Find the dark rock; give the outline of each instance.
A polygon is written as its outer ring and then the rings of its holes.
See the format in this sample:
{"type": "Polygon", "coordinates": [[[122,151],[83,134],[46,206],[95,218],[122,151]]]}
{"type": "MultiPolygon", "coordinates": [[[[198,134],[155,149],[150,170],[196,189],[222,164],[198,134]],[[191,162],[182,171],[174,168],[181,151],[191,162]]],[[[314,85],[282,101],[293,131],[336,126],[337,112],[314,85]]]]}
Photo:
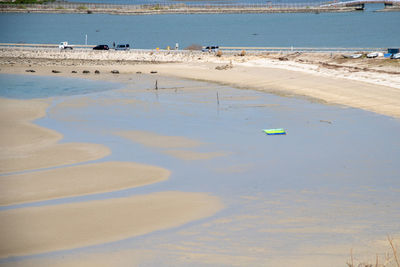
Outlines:
{"type": "Polygon", "coordinates": [[[111,73],[115,74],[119,74],[119,71],[117,70],[112,70],[111,73]]]}
{"type": "Polygon", "coordinates": [[[34,73],[35,71],[36,70],[29,69],[27,70],[26,71],[26,72],[30,72],[34,73]]]}
{"type": "Polygon", "coordinates": [[[100,71],[99,70],[95,70],[95,74],[100,74],[100,71]]]}
{"type": "Polygon", "coordinates": [[[142,74],[142,72],[141,71],[137,71],[136,74],[142,74]]]}
{"type": "Polygon", "coordinates": [[[225,70],[229,69],[233,67],[231,64],[225,64],[227,65],[219,66],[215,67],[216,70],[225,70]]]}
{"type": "Polygon", "coordinates": [[[78,72],[74,70],[70,73],[76,73],[78,72]]]}
{"type": "Polygon", "coordinates": [[[288,61],[288,58],[286,57],[279,57],[278,59],[281,61],[288,61]]]}
{"type": "Polygon", "coordinates": [[[158,72],[156,71],[150,71],[151,74],[156,74],[158,72]]]}
{"type": "Polygon", "coordinates": [[[91,72],[87,70],[86,71],[85,69],[82,73],[87,74],[91,72]]]}
{"type": "Polygon", "coordinates": [[[52,70],[52,73],[61,73],[61,71],[56,70],[52,70]]]}

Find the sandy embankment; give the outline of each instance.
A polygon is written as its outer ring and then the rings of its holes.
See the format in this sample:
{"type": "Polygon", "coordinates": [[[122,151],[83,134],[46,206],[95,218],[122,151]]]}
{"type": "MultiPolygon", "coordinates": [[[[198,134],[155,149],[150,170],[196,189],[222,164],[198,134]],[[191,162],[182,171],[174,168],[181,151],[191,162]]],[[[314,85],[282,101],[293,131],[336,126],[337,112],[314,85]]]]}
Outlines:
{"type": "Polygon", "coordinates": [[[0,259],[9,256],[32,254],[78,247],[114,241],[180,225],[198,219],[212,215],[222,208],[221,202],[215,197],[199,193],[169,192],[163,192],[146,195],[134,196],[125,198],[77,203],[10,210],[0,212],[0,234],[2,241],[0,245],[0,259]]]}
{"type": "Polygon", "coordinates": [[[107,162],[103,163],[91,164],[37,172],[20,174],[1,177],[0,182],[1,193],[0,198],[0,205],[6,205],[66,197],[120,190],[120,189],[137,187],[162,181],[167,179],[171,173],[168,170],[153,166],[128,162],[107,162]],[[118,175],[114,174],[118,171],[118,175]]]}
{"type": "MultiPolygon", "coordinates": [[[[286,70],[278,68],[246,66],[237,65],[230,69],[222,71],[215,70],[215,66],[208,64],[203,65],[183,64],[178,65],[160,66],[157,69],[164,74],[199,80],[209,81],[227,84],[245,89],[252,89],[287,96],[302,96],[309,97],[327,103],[344,105],[374,112],[385,115],[396,117],[400,117],[400,87],[399,88],[349,79],[329,77],[301,71],[286,70]]],[[[400,85],[400,74],[397,78],[400,85]]]]}
{"type": "Polygon", "coordinates": [[[58,166],[77,163],[98,159],[107,155],[111,152],[107,147],[98,144],[78,143],[69,143],[59,144],[57,143],[63,136],[56,132],[33,124],[32,120],[39,118],[45,115],[45,110],[49,104],[42,100],[34,100],[28,101],[20,100],[0,99],[0,147],[1,151],[0,156],[0,173],[5,173],[37,169],[58,166]]]}
{"type": "MultiPolygon", "coordinates": [[[[304,96],[328,103],[339,104],[362,109],[394,117],[400,117],[400,61],[385,59],[367,59],[353,60],[343,59],[340,55],[318,54],[300,54],[286,55],[286,61],[279,60],[277,54],[240,56],[226,55],[219,57],[206,53],[147,52],[141,51],[79,51],[69,52],[49,49],[34,50],[30,49],[0,49],[0,57],[1,73],[25,73],[26,68],[35,69],[37,74],[50,74],[52,69],[57,68],[63,72],[59,75],[73,76],[70,70],[76,70],[81,73],[83,69],[89,69],[93,72],[96,68],[107,73],[116,68],[122,73],[134,74],[139,71],[148,73],[155,70],[161,75],[165,75],[227,84],[245,89],[251,89],[284,95],[293,95],[304,96]],[[216,66],[228,66],[223,70],[217,70],[216,66]]],[[[77,77],[83,74],[73,74],[77,77]]]]}
{"type": "MultiPolygon", "coordinates": [[[[163,192],[144,195],[77,203],[23,208],[15,208],[0,211],[0,258],[61,250],[114,241],[180,225],[190,221],[210,216],[222,208],[222,203],[215,197],[200,193],[174,192],[163,192]]],[[[0,176],[0,205],[8,205],[81,195],[100,193],[141,186],[165,180],[171,175],[167,169],[129,162],[104,162],[100,163],[82,165],[10,175],[0,176]]],[[[56,143],[63,137],[60,133],[33,124],[32,120],[45,116],[50,100],[20,100],[0,99],[0,143],[1,147],[0,164],[2,173],[25,170],[35,170],[46,167],[55,167],[98,159],[110,153],[109,148],[98,144],[72,143],[60,144],[56,143]]]]}

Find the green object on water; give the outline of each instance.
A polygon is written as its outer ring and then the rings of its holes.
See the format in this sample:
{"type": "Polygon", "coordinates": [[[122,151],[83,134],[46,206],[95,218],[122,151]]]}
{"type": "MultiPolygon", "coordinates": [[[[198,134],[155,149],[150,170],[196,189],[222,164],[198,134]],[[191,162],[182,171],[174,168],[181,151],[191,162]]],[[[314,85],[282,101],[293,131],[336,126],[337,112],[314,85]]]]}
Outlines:
{"type": "Polygon", "coordinates": [[[282,128],[279,128],[275,129],[264,129],[263,131],[268,135],[285,135],[286,133],[284,129],[282,128]]]}

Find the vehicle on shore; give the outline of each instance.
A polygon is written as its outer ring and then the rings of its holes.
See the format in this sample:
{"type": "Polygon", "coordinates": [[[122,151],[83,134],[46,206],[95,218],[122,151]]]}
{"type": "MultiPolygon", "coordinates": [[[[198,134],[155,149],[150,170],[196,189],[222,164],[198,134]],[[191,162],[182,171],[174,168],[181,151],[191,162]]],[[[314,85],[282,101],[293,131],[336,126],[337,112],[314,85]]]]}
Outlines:
{"type": "Polygon", "coordinates": [[[94,47],[93,50],[109,50],[109,46],[107,45],[98,45],[94,47]]]}
{"type": "Polygon", "coordinates": [[[349,58],[354,59],[361,58],[363,54],[352,54],[350,55],[343,55],[344,58],[349,58]]]}
{"type": "Polygon", "coordinates": [[[400,59],[400,53],[395,53],[397,54],[392,54],[391,59],[400,59]]]}
{"type": "Polygon", "coordinates": [[[219,50],[219,46],[207,46],[202,48],[202,52],[218,52],[219,50]]]}
{"type": "Polygon", "coordinates": [[[383,57],[384,55],[383,53],[379,52],[372,52],[368,54],[365,56],[368,58],[370,58],[383,57]]]}
{"type": "Polygon", "coordinates": [[[59,49],[68,49],[72,50],[73,48],[73,46],[69,44],[67,43],[69,42],[64,41],[66,42],[61,42],[59,45],[59,49]]]}
{"type": "Polygon", "coordinates": [[[130,49],[130,45],[128,44],[118,44],[115,48],[115,50],[128,50],[130,49]]]}

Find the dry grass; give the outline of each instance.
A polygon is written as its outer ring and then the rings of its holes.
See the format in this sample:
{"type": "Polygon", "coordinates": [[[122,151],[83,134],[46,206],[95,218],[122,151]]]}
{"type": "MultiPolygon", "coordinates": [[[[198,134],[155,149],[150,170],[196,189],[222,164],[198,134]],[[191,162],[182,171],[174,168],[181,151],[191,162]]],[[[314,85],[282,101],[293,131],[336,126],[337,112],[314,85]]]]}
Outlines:
{"type": "Polygon", "coordinates": [[[185,48],[185,50],[197,51],[201,51],[202,50],[202,46],[198,44],[191,44],[191,45],[185,48]]]}
{"type": "Polygon", "coordinates": [[[388,235],[387,238],[393,255],[392,256],[389,252],[385,253],[385,257],[384,261],[380,263],[380,260],[378,254],[376,254],[376,258],[375,263],[367,263],[363,262],[355,263],[355,260],[353,254],[353,249],[350,250],[350,260],[346,263],[348,267],[388,267],[395,266],[400,267],[399,256],[398,258],[397,248],[396,244],[393,242],[393,238],[388,235]]]}

